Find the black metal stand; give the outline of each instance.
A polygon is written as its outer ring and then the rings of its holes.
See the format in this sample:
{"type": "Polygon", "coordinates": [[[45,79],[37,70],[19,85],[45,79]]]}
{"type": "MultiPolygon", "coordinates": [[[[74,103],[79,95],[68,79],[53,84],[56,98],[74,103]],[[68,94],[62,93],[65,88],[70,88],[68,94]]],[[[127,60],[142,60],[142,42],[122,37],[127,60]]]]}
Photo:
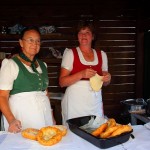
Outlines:
{"type": "Polygon", "coordinates": [[[137,120],[139,120],[143,122],[143,123],[147,123],[150,122],[150,117],[149,117],[145,114],[137,114],[131,113],[131,125],[137,125],[137,120]]]}

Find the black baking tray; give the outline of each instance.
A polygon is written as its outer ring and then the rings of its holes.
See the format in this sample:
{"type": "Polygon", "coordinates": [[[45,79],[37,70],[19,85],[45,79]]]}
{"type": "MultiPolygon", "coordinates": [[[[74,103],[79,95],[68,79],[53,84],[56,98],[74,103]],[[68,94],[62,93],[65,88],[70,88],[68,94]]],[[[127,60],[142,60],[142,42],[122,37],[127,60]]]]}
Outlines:
{"type": "Polygon", "coordinates": [[[67,122],[71,131],[84,139],[98,147],[102,149],[104,149],[112,147],[123,143],[129,140],[130,137],[133,130],[129,132],[121,134],[121,135],[115,137],[107,138],[104,139],[96,137],[84,130],[80,128],[78,128],[88,123],[91,118],[92,117],[96,118],[94,117],[96,116],[84,116],[86,117],[81,117],[67,120],[67,122]]]}

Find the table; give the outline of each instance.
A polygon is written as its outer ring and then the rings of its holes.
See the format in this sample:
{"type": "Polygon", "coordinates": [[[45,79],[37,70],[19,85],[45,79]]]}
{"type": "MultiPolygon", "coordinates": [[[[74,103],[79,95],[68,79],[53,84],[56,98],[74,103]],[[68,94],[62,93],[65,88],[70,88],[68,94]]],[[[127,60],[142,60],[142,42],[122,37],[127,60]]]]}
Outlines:
{"type": "MultiPolygon", "coordinates": [[[[22,137],[20,133],[16,134],[4,132],[0,132],[0,150],[99,150],[101,149],[97,147],[85,140],[76,135],[69,130],[66,136],[58,143],[56,145],[50,146],[49,147],[40,145],[38,142],[26,139],[22,137]]],[[[148,150],[150,146],[150,130],[145,127],[146,126],[140,125],[135,125],[137,126],[133,126],[133,134],[135,138],[134,139],[130,138],[127,142],[124,143],[107,149],[108,150],[134,150],[132,149],[141,150],[148,150]]]]}
{"type": "Polygon", "coordinates": [[[137,125],[137,120],[139,120],[143,122],[143,123],[147,123],[150,122],[150,117],[146,117],[148,116],[145,114],[139,114],[131,113],[131,124],[133,125],[137,125]]]}

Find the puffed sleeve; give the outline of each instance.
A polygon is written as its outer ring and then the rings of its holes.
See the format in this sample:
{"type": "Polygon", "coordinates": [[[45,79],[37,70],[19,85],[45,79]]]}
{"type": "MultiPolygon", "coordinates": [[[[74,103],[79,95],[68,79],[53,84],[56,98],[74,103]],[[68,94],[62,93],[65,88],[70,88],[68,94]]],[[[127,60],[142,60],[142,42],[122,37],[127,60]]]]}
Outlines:
{"type": "Polygon", "coordinates": [[[73,62],[74,58],[73,53],[71,49],[66,48],[63,55],[61,66],[61,68],[64,68],[70,71],[72,70],[73,66],[73,62]]]}
{"type": "Polygon", "coordinates": [[[14,81],[17,77],[19,70],[18,65],[11,59],[4,59],[2,62],[0,72],[0,89],[3,90],[12,90],[13,86],[13,83],[14,81]]]}
{"type": "Polygon", "coordinates": [[[100,51],[102,52],[102,71],[108,71],[108,59],[106,53],[104,51],[100,51]]]}

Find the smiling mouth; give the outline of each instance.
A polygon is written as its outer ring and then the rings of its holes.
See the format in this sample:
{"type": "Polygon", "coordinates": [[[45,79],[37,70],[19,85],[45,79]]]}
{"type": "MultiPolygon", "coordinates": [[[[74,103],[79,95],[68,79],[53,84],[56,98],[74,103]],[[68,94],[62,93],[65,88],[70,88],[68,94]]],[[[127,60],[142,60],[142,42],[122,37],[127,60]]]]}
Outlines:
{"type": "Polygon", "coordinates": [[[84,39],[81,40],[83,41],[88,40],[84,38],[84,39]]]}

